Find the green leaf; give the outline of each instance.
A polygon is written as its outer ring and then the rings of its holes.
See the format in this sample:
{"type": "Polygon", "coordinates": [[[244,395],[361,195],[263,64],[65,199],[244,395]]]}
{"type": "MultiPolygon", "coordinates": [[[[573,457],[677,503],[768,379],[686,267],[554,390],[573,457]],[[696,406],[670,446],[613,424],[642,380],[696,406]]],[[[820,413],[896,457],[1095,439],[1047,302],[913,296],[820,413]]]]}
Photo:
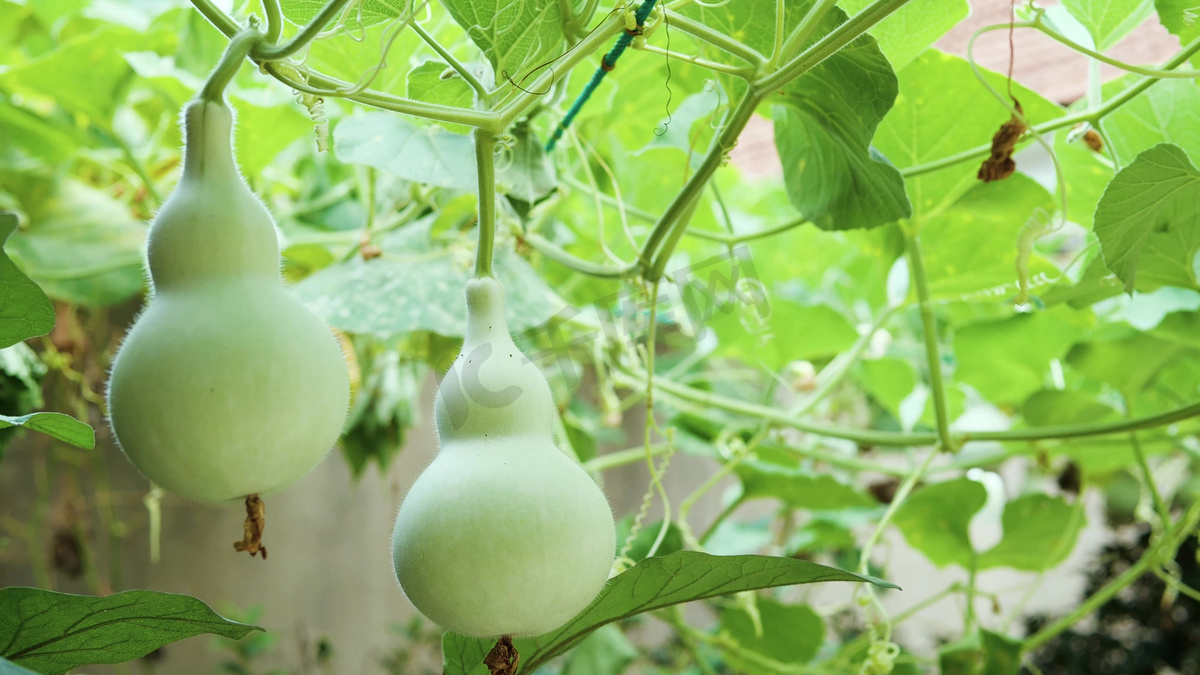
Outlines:
{"type": "Polygon", "coordinates": [[[110,127],[116,106],[121,99],[120,90],[133,71],[120,54],[133,45],[140,51],[168,52],[174,43],[174,37],[165,31],[156,31],[146,34],[122,28],[108,28],[77,38],[33,60],[0,73],[0,89],[51,100],[59,107],[85,116],[93,123],[105,128],[110,127]]]}
{"type": "Polygon", "coordinates": [[[1181,311],[1167,314],[1152,331],[1155,336],[1200,349],[1200,312],[1193,312],[1181,311]]]}
{"type": "Polygon", "coordinates": [[[1118,411],[1112,407],[1083,392],[1058,390],[1042,390],[1029,397],[1022,406],[1022,416],[1027,426],[1042,426],[1063,425],[1104,422],[1113,420],[1119,416],[1118,411]]]}
{"type": "Polygon", "coordinates": [[[1183,149],[1194,163],[1200,163],[1200,98],[1200,84],[1192,80],[1163,79],[1104,118],[1102,124],[1112,151],[1123,165],[1133,162],[1138,155],[1160,143],[1171,143],[1183,149]]]}
{"type": "Polygon", "coordinates": [[[1104,154],[1095,152],[1080,140],[1066,142],[1067,134],[1059,133],[1054,140],[1055,155],[1063,172],[1067,198],[1067,218],[1087,229],[1091,228],[1096,206],[1115,172],[1104,154]]]}
{"type": "Polygon", "coordinates": [[[907,542],[940,568],[953,563],[968,569],[975,554],[969,536],[970,519],[984,506],[987,499],[986,489],[981,483],[963,477],[927,486],[913,494],[895,514],[894,521],[907,542]]]}
{"type": "Polygon", "coordinates": [[[512,198],[532,204],[549,195],[558,185],[554,164],[545,153],[543,146],[528,128],[517,128],[509,132],[513,140],[508,146],[503,148],[503,154],[498,160],[496,183],[498,191],[512,198]]]}
{"type": "Polygon", "coordinates": [[[1064,8],[1086,28],[1093,39],[1098,51],[1106,51],[1127,35],[1150,15],[1154,7],[1152,0],[1063,0],[1064,8]]]}
{"type": "Polygon", "coordinates": [[[915,389],[917,382],[917,373],[910,363],[901,359],[888,357],[874,360],[863,360],[859,362],[857,373],[858,380],[875,401],[898,419],[900,415],[900,404],[915,389]]]}
{"type": "MultiPolygon", "coordinates": [[[[21,272],[4,252],[0,251],[0,343],[0,350],[29,338],[47,334],[53,327],[55,318],[53,305],[38,286],[21,272]]],[[[0,247],[6,242],[18,224],[17,215],[0,211],[0,247]]]]}
{"type": "Polygon", "coordinates": [[[12,662],[0,657],[0,675],[38,675],[37,673],[12,663],[12,662]]]}
{"type": "Polygon", "coordinates": [[[234,146],[237,150],[236,161],[243,174],[254,183],[270,163],[286,148],[299,139],[306,141],[310,150],[316,152],[314,124],[303,108],[285,97],[271,95],[265,90],[249,91],[243,90],[229,96],[236,113],[236,127],[234,131],[234,146]]]}
{"type": "Polygon", "coordinates": [[[562,4],[557,0],[525,0],[521,2],[511,2],[507,0],[445,0],[444,4],[456,22],[466,31],[468,36],[482,51],[492,66],[496,81],[501,82],[507,76],[519,82],[528,71],[558,53],[564,42],[562,4]]]}
{"type": "MultiPolygon", "coordinates": [[[[407,80],[407,91],[410,98],[436,104],[471,109],[474,101],[474,92],[464,79],[445,63],[431,59],[408,71],[407,80]]],[[[443,124],[447,129],[461,134],[470,130],[468,126],[450,124],[443,124]]]]}
{"type": "Polygon", "coordinates": [[[0,167],[17,170],[58,164],[74,157],[83,141],[81,132],[71,129],[66,129],[31,111],[8,104],[0,104],[0,167]]]}
{"type": "MultiPolygon", "coordinates": [[[[693,551],[680,552],[646,559],[612,579],[588,608],[559,629],[538,637],[514,640],[521,657],[520,673],[532,673],[541,665],[578,644],[593,631],[604,625],[642,613],[677,604],[745,591],[800,584],[837,581],[868,582],[884,588],[897,588],[889,582],[796,559],[749,555],[731,556],[715,556],[693,551]]],[[[482,658],[492,646],[491,642],[448,633],[443,637],[444,675],[475,675],[474,657],[482,658]]]]}
{"type": "MultiPolygon", "coordinates": [[[[993,134],[1011,115],[998,101],[994,101],[976,78],[969,63],[964,59],[929,48],[898,73],[899,91],[895,104],[880,124],[874,136],[874,145],[894,164],[902,169],[939,160],[990,142],[993,134]]],[[[977,182],[978,163],[960,162],[941,169],[906,178],[905,183],[915,219],[924,219],[949,207],[977,182]]],[[[1013,83],[1013,92],[1021,101],[1028,120],[1039,123],[1061,116],[1062,109],[1030,90],[1013,83]]],[[[1005,91],[1006,79],[1004,75],[980,68],[985,80],[999,91],[1005,91]]]]}
{"type": "Polygon", "coordinates": [[[60,675],[82,665],[120,663],[141,657],[168,643],[206,633],[238,639],[260,627],[225,620],[199,600],[189,596],[142,590],[128,591],[100,597],[65,594],[35,588],[9,587],[0,590],[0,644],[6,645],[0,655],[20,665],[47,675],[60,675]]]}
{"type": "Polygon", "coordinates": [[[1063,283],[1056,284],[1041,294],[1041,299],[1047,308],[1064,303],[1074,309],[1082,309],[1103,300],[1122,294],[1122,282],[1107,269],[1098,251],[1087,266],[1083,275],[1076,284],[1071,284],[1069,278],[1065,278],[1063,283]]]}
{"type": "MultiPolygon", "coordinates": [[[[826,628],[823,618],[807,605],[787,605],[768,598],[759,597],[755,600],[761,621],[761,635],[756,634],[754,623],[748,613],[739,607],[731,607],[720,610],[720,630],[730,635],[744,648],[783,664],[798,664],[810,662],[817,654],[824,640],[826,628]]],[[[725,658],[735,672],[753,675],[775,675],[775,671],[749,659],[739,658],[735,652],[727,652],[725,658]]]]}
{"type": "Polygon", "coordinates": [[[1124,282],[1126,291],[1150,290],[1165,284],[1200,289],[1196,265],[1197,253],[1200,249],[1200,209],[1195,208],[1200,201],[1200,174],[1180,147],[1161,143],[1144,152],[1116,175],[1105,192],[1097,208],[1094,229],[1099,240],[1106,265],[1124,282]]]}
{"type": "Polygon", "coordinates": [[[124,301],[137,294],[144,287],[142,246],[146,226],[131,215],[127,207],[107,194],[72,178],[45,181],[31,176],[9,182],[7,187],[16,193],[29,217],[29,227],[18,232],[9,240],[7,248],[11,257],[52,299],[88,305],[108,305],[124,301]]]}
{"type": "MultiPolygon", "coordinates": [[[[390,0],[361,0],[356,8],[347,17],[346,24],[348,28],[356,28],[360,26],[369,26],[398,17],[407,3],[390,0]]],[[[304,25],[310,22],[328,2],[324,0],[281,0],[282,13],[288,20],[297,25],[304,25]]],[[[336,22],[339,18],[336,14],[330,23],[336,22]]]]}
{"type": "MultiPolygon", "coordinates": [[[[953,205],[926,220],[920,231],[930,292],[935,296],[965,299],[1003,298],[1016,295],[1017,277],[1014,265],[1019,232],[1029,219],[1054,211],[1054,201],[1043,187],[1019,173],[1002,182],[976,184],[953,205]],[[969,297],[975,293],[983,293],[976,298],[969,297]]],[[[1031,279],[1043,275],[1057,276],[1057,267],[1035,253],[1030,262],[1031,279]]]]}
{"type": "Polygon", "coordinates": [[[1154,4],[1158,14],[1161,24],[1171,33],[1178,36],[1181,44],[1187,44],[1200,35],[1200,14],[1194,0],[1155,0],[1154,4]]]}
{"type": "Polygon", "coordinates": [[[95,438],[93,429],[88,425],[65,414],[49,412],[40,412],[17,417],[0,415],[0,429],[15,427],[22,427],[48,435],[62,441],[80,448],[91,449],[95,447],[95,438]]]}
{"type": "Polygon", "coordinates": [[[1005,506],[1002,517],[1003,537],[995,546],[978,556],[978,569],[1000,567],[1039,572],[1053,568],[1064,561],[1073,549],[1079,533],[1085,524],[1086,518],[1081,509],[1076,509],[1061,498],[1040,494],[1030,494],[1008,502],[1005,506]]]}
{"type": "Polygon", "coordinates": [[[408,71],[407,80],[408,97],[432,103],[471,109],[474,97],[474,92],[464,79],[445,62],[434,60],[429,60],[408,71]]]}
{"type": "MultiPolygon", "coordinates": [[[[492,642],[482,639],[471,638],[447,631],[442,637],[443,659],[443,675],[485,675],[488,671],[487,667],[483,665],[483,660],[493,646],[492,642]]],[[[521,640],[517,640],[517,645],[523,660],[527,657],[523,650],[519,649],[521,640]]]]}
{"type": "MultiPolygon", "coordinates": [[[[635,562],[645,559],[661,529],[662,521],[651,523],[644,523],[630,544],[626,555],[635,562]]],[[[658,556],[667,555],[684,549],[682,530],[672,521],[669,525],[657,552],[658,556]]],[[[632,530],[633,516],[628,516],[617,521],[617,549],[623,548],[632,530]]]]}
{"type": "Polygon", "coordinates": [[[721,101],[721,96],[706,91],[690,95],[671,112],[670,125],[664,117],[656,129],[656,133],[634,155],[639,156],[656,148],[674,148],[688,155],[693,169],[697,167],[703,158],[696,151],[696,134],[694,130],[697,124],[703,122],[711,124],[712,117],[721,101]],[[664,129],[660,136],[657,131],[660,128],[664,129]]]}
{"type": "Polygon", "coordinates": [[[992,402],[1016,404],[1040,389],[1048,376],[1050,361],[1064,355],[1081,334],[1080,329],[1068,322],[1070,315],[1044,311],[1017,315],[1002,319],[971,324],[955,330],[954,347],[958,365],[954,374],[956,380],[970,385],[992,402]]]}
{"type": "Polygon", "coordinates": [[[639,655],[638,650],[632,645],[619,628],[611,624],[602,627],[592,633],[576,648],[571,652],[562,670],[562,675],[620,675],[639,655]]]}
{"type": "Polygon", "coordinates": [[[346,118],[338,124],[333,133],[335,153],[338,161],[368,165],[405,179],[435,186],[475,191],[477,185],[473,142],[469,136],[451,133],[438,127],[419,127],[393,113],[373,112],[346,118]]]}
{"type": "MultiPolygon", "coordinates": [[[[910,2],[891,14],[870,29],[870,33],[878,42],[880,48],[896,70],[903,68],[957,24],[969,15],[970,7],[967,0],[924,0],[920,2],[910,2]]],[[[871,4],[870,0],[842,0],[839,4],[852,17],[871,4]]]]}
{"type": "Polygon", "coordinates": [[[740,464],[736,471],[743,484],[743,499],[778,499],[791,507],[813,510],[837,510],[847,508],[868,508],[876,505],[874,501],[851,486],[839,481],[831,475],[813,472],[799,467],[790,467],[766,462],[749,460],[740,464]]]}
{"type": "MultiPolygon", "coordinates": [[[[817,359],[835,355],[852,345],[858,337],[857,331],[844,315],[827,304],[801,304],[777,295],[771,298],[765,330],[757,333],[749,330],[743,321],[745,312],[754,315],[758,307],[754,305],[736,305],[732,301],[723,306],[715,306],[709,317],[702,322],[705,328],[716,332],[720,346],[719,353],[729,356],[759,360],[775,371],[790,361],[801,359],[817,359]]],[[[701,304],[716,301],[710,289],[698,290],[701,304]]],[[[705,280],[701,277],[694,282],[702,287],[705,280]]]]}
{"type": "MultiPolygon", "coordinates": [[[[785,186],[791,203],[802,215],[824,230],[837,230],[876,227],[912,214],[899,172],[870,146],[876,127],[891,107],[897,92],[896,75],[871,36],[862,36],[784,88],[782,105],[772,106],[776,145],[783,165],[785,186]]],[[[823,33],[832,28],[827,19],[823,33]]],[[[830,16],[843,16],[837,9],[830,16]]]]}
{"type": "MultiPolygon", "coordinates": [[[[334,131],[334,150],[339,161],[369,165],[404,179],[429,185],[473,192],[477,189],[476,163],[472,138],[437,127],[419,127],[393,113],[375,112],[352,117],[340,122],[334,131]]],[[[556,184],[553,169],[538,142],[527,131],[513,133],[515,141],[509,151],[509,161],[498,166],[496,182],[501,191],[528,202],[536,201],[550,192],[556,184]]]]}
{"type": "MultiPolygon", "coordinates": [[[[378,242],[385,252],[385,256],[365,261],[359,256],[343,263],[326,268],[306,278],[294,287],[295,293],[332,326],[350,333],[387,337],[417,331],[427,331],[450,337],[462,336],[465,329],[465,313],[462,289],[470,274],[468,266],[456,264],[451,255],[430,255],[419,248],[393,248],[385,237],[378,242]]],[[[544,324],[567,305],[528,264],[508,247],[496,250],[496,272],[506,288],[506,314],[511,331],[519,332],[544,324]]],[[[422,229],[427,234],[430,221],[411,223],[406,229],[422,229]]]]}
{"type": "Polygon", "coordinates": [[[1022,641],[980,628],[980,631],[951,644],[943,646],[939,651],[939,666],[941,675],[1017,675],[1020,671],[1022,641]]]}
{"type": "Polygon", "coordinates": [[[1076,345],[1067,356],[1067,362],[1074,368],[1091,379],[1111,385],[1123,395],[1126,401],[1132,401],[1145,387],[1159,371],[1189,349],[1184,345],[1142,333],[1134,333],[1121,339],[1097,340],[1076,345]]]}

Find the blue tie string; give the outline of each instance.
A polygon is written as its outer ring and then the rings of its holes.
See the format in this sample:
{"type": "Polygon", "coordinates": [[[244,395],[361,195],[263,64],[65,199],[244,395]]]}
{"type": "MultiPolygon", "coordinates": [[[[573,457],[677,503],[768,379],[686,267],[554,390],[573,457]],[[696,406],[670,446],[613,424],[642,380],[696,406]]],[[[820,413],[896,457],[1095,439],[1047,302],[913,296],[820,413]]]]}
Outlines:
{"type": "Polygon", "coordinates": [[[579,112],[607,74],[614,68],[618,59],[632,42],[633,38],[640,35],[645,22],[655,5],[657,0],[645,0],[638,10],[635,15],[637,29],[633,30],[626,29],[625,33],[619,36],[611,50],[603,56],[601,65],[595,72],[587,85],[574,102],[545,145],[545,151],[551,152],[579,112]]]}

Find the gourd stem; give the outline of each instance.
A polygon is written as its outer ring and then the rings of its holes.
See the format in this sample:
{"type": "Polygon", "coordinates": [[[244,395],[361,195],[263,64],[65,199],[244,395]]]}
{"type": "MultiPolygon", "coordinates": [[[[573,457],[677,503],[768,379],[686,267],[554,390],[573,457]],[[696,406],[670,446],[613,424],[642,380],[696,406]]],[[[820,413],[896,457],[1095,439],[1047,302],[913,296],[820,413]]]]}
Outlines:
{"type": "Polygon", "coordinates": [[[265,43],[274,45],[282,35],[283,21],[280,0],[263,0],[263,8],[267,18],[267,30],[265,43]]]}
{"type": "Polygon", "coordinates": [[[224,91],[248,56],[253,47],[263,38],[262,33],[252,28],[247,28],[234,35],[226,49],[219,63],[209,77],[200,93],[200,100],[224,103],[224,91]]]}
{"type": "Polygon", "coordinates": [[[254,55],[258,61],[270,61],[283,59],[302,49],[312,41],[324,28],[347,4],[350,0],[330,0],[319,11],[307,25],[288,41],[280,45],[262,43],[256,46],[254,55]]]}
{"type": "Polygon", "coordinates": [[[492,133],[483,129],[476,129],[473,133],[477,166],[478,192],[478,243],[475,267],[475,278],[493,276],[492,263],[495,234],[495,177],[494,154],[495,138],[492,133]]]}

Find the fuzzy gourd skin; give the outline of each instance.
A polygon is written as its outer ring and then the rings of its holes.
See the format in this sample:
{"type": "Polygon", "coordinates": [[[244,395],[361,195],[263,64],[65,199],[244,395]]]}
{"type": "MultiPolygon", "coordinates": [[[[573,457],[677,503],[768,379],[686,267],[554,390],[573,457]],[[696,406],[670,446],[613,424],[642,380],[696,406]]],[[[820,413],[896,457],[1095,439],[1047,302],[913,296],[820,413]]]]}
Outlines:
{"type": "Polygon", "coordinates": [[[222,103],[194,100],[184,112],[186,147],[183,177],[150,226],[147,258],[154,294],[124,341],[114,362],[108,390],[110,421],[116,438],[128,458],[147,478],[170,492],[199,501],[225,501],[282,489],[310,471],[337,441],[349,406],[349,376],[340,348],[327,326],[284,289],[280,276],[280,255],[272,218],[239,175],[231,150],[232,112],[222,103]]]}
{"type": "Polygon", "coordinates": [[[398,580],[410,600],[426,616],[449,630],[475,637],[535,635],[551,631],[582,611],[605,585],[614,555],[615,531],[613,516],[603,493],[582,468],[556,447],[553,438],[554,404],[548,384],[536,366],[527,360],[511,340],[504,318],[503,287],[495,278],[480,278],[467,282],[468,322],[464,347],[439,388],[434,408],[441,446],[438,456],[416,481],[400,508],[393,535],[393,561],[398,580]]]}

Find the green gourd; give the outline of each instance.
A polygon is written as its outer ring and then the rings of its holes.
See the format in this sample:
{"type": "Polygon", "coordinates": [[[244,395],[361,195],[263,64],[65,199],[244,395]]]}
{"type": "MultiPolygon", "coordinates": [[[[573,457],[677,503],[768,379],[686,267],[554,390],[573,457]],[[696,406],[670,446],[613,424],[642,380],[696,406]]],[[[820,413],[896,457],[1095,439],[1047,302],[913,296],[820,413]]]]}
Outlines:
{"type": "Polygon", "coordinates": [[[581,467],[554,445],[553,422],[556,411],[548,384],[540,372],[516,347],[505,324],[503,287],[497,279],[483,276],[467,282],[467,329],[462,351],[441,383],[434,407],[440,444],[438,456],[415,482],[400,508],[393,533],[393,562],[398,580],[410,600],[426,616],[449,630],[475,637],[535,635],[551,631],[582,611],[605,585],[614,556],[616,528],[605,495],[581,467]]]}
{"type": "Polygon", "coordinates": [[[348,410],[349,382],[347,364],[331,331],[283,287],[280,272],[280,252],[272,218],[238,173],[232,150],[233,113],[222,101],[198,99],[186,107],[183,120],[186,143],[183,176],[154,219],[149,232],[147,257],[153,296],[118,350],[108,388],[110,423],[119,444],[131,462],[149,479],[169,492],[198,501],[225,501],[278,490],[296,481],[314,467],[337,441],[348,410]]]}

